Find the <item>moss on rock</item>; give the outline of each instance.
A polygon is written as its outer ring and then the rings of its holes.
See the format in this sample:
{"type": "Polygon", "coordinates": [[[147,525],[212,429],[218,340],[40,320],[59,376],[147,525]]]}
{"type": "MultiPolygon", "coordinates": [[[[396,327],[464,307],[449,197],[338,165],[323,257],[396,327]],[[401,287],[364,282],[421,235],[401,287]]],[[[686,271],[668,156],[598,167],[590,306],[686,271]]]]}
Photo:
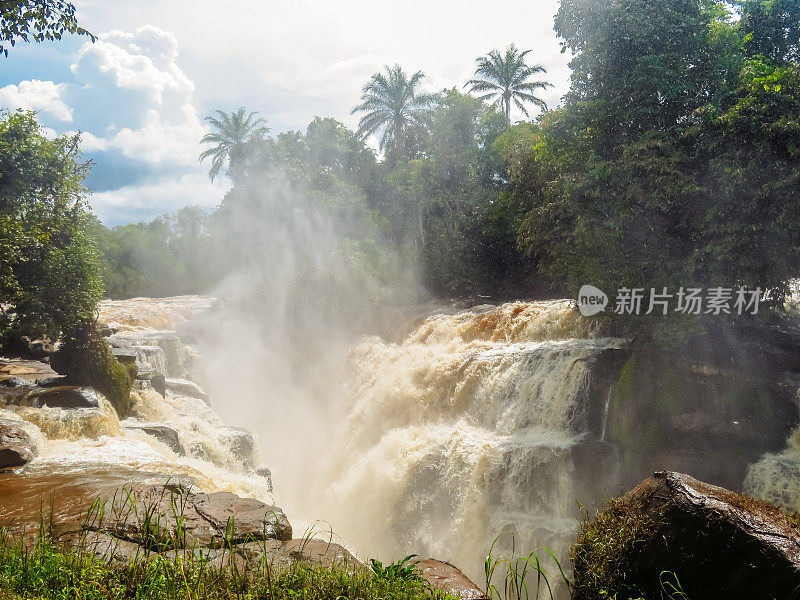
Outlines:
{"type": "Polygon", "coordinates": [[[64,337],[58,350],[51,359],[51,366],[66,377],[69,384],[91,386],[106,396],[121,418],[128,416],[131,407],[130,394],[135,373],[133,365],[124,365],[115,358],[109,345],[94,323],[83,325],[64,337]]]}

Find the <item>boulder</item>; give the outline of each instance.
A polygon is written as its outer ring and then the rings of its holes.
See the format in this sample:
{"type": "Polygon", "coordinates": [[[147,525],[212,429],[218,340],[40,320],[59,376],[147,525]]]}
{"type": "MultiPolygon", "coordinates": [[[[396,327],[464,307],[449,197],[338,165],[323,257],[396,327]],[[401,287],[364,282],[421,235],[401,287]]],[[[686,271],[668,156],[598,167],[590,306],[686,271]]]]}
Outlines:
{"type": "Polygon", "coordinates": [[[207,393],[200,388],[197,384],[190,380],[175,378],[165,378],[165,389],[175,393],[200,399],[207,403],[209,402],[209,397],[207,393]]]}
{"type": "Polygon", "coordinates": [[[124,364],[136,364],[137,354],[133,349],[129,348],[112,347],[112,353],[116,359],[120,362],[124,364]]]}
{"type": "Polygon", "coordinates": [[[488,596],[456,567],[450,563],[429,558],[415,564],[422,577],[434,588],[451,595],[459,597],[463,600],[486,600],[488,596]]]}
{"type": "Polygon", "coordinates": [[[34,441],[25,429],[23,424],[9,419],[0,419],[0,468],[11,468],[23,466],[35,458],[38,450],[34,441]]]}
{"type": "Polygon", "coordinates": [[[186,456],[186,450],[181,442],[177,431],[173,428],[165,424],[141,422],[124,422],[123,427],[130,430],[139,430],[156,438],[166,445],[176,453],[182,456],[186,456]]]}
{"type": "Polygon", "coordinates": [[[601,589],[618,598],[645,597],[660,598],[663,587],[678,583],[688,598],[724,598],[728,600],[770,600],[790,597],[800,583],[800,516],[783,511],[770,504],[673,472],[664,471],[656,473],[620,499],[614,499],[592,522],[585,524],[572,551],[575,600],[597,598],[601,589]]]}
{"type": "Polygon", "coordinates": [[[228,492],[197,493],[182,486],[131,486],[126,493],[120,493],[107,501],[106,518],[104,523],[92,525],[92,529],[106,532],[116,538],[142,545],[159,545],[167,549],[194,548],[221,548],[227,544],[236,544],[265,540],[291,540],[292,528],[282,510],[254,499],[240,497],[228,492]],[[157,530],[157,540],[154,540],[153,530],[157,530]],[[136,497],[135,505],[128,499],[136,497]],[[150,527],[142,526],[146,521],[150,527]]]}
{"type": "Polygon", "coordinates": [[[40,387],[58,387],[63,385],[67,378],[63,376],[51,376],[53,377],[40,378],[36,380],[36,385],[40,387]]]}
{"type": "Polygon", "coordinates": [[[50,388],[38,389],[28,394],[25,399],[25,404],[38,408],[45,406],[53,408],[62,408],[66,409],[81,408],[99,408],[99,393],[92,388],[79,386],[59,386],[50,388]]]}

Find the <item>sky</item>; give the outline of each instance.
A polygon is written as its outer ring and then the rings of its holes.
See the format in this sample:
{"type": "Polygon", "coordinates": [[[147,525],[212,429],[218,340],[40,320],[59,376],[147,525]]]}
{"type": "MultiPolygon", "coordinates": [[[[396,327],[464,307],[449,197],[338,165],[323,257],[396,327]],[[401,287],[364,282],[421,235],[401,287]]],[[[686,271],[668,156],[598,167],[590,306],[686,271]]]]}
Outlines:
{"type": "Polygon", "coordinates": [[[273,133],[304,129],[315,116],[334,117],[355,130],[359,118],[350,114],[369,75],[396,62],[409,71],[423,70],[425,92],[463,86],[471,77],[477,57],[513,42],[521,49],[531,49],[530,62],[544,65],[553,87],[540,95],[554,108],[568,89],[569,72],[552,24],[558,0],[498,1],[413,0],[395,3],[360,0],[226,0],[76,0],[79,23],[99,37],[93,45],[82,37],[69,36],[57,43],[18,45],[0,63],[0,107],[11,110],[19,108],[38,110],[40,122],[52,134],[82,131],[84,154],[96,163],[87,181],[92,209],[107,226],[147,220],[189,204],[211,209],[220,202],[230,182],[225,178],[209,181],[207,165],[198,164],[199,140],[208,130],[203,118],[215,109],[230,111],[242,106],[265,117],[273,133]]]}

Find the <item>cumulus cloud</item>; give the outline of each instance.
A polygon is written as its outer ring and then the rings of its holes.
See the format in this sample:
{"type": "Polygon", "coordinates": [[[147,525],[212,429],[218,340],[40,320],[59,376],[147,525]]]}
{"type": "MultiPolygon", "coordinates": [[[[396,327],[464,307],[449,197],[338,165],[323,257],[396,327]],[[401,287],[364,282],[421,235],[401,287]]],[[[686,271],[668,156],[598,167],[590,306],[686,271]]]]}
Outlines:
{"type": "Polygon", "coordinates": [[[62,99],[61,95],[66,84],[57,84],[52,81],[42,81],[34,79],[20,82],[18,85],[10,84],[0,88],[0,106],[13,110],[19,109],[28,110],[34,110],[50,114],[58,120],[64,122],[70,122],[74,119],[72,110],[62,99]]]}
{"type": "Polygon", "coordinates": [[[127,157],[161,166],[187,166],[196,162],[199,141],[206,130],[192,102],[195,86],[177,64],[178,42],[173,34],[147,24],[131,32],[113,31],[101,35],[97,43],[86,43],[78,54],[77,60],[70,68],[79,83],[79,88],[72,96],[84,106],[92,107],[89,126],[94,137],[89,143],[99,149],[120,151],[127,157]]]}

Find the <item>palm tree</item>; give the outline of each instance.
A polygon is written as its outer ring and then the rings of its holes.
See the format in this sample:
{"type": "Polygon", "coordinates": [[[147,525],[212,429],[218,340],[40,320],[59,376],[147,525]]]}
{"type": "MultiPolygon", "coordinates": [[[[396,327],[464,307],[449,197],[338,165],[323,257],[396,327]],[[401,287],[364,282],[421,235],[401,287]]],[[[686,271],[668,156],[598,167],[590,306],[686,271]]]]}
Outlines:
{"type": "Polygon", "coordinates": [[[380,149],[385,151],[392,148],[396,157],[403,156],[406,139],[411,132],[419,132],[427,126],[430,120],[430,106],[434,99],[432,95],[419,93],[418,88],[424,75],[420,70],[409,77],[399,65],[385,67],[385,73],[375,73],[362,88],[361,103],[354,108],[351,114],[365,113],[360,119],[357,134],[361,137],[382,132],[380,139],[380,149]]]}
{"type": "Polygon", "coordinates": [[[510,125],[510,111],[512,101],[528,118],[529,114],[524,104],[528,101],[543,110],[547,109],[546,103],[531,92],[553,86],[548,81],[529,81],[532,76],[541,73],[546,73],[546,69],[540,65],[527,66],[524,58],[531,50],[520,52],[512,43],[502,55],[497,49],[475,60],[479,64],[474,74],[479,78],[471,80],[465,85],[471,85],[470,92],[483,93],[479,99],[494,99],[494,103],[505,115],[510,125]]]}
{"type": "Polygon", "coordinates": [[[252,112],[247,115],[244,106],[229,114],[221,110],[214,111],[219,117],[207,116],[204,120],[210,124],[216,131],[207,134],[201,139],[201,144],[215,144],[215,146],[206,150],[199,155],[199,161],[203,161],[208,158],[212,159],[209,174],[212,181],[220,174],[227,165],[227,172],[235,183],[241,171],[248,147],[254,142],[262,139],[269,131],[264,118],[256,118],[257,112],[252,112]]]}

